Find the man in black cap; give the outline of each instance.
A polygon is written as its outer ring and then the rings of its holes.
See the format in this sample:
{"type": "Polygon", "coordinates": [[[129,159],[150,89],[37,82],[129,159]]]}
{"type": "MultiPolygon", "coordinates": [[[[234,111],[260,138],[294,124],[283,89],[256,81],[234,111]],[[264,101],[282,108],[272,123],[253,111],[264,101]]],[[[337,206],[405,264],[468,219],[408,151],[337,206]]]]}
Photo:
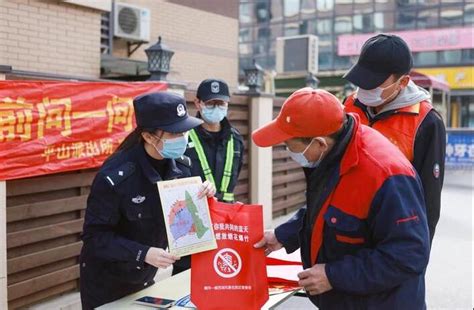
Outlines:
{"type": "MultiPolygon", "coordinates": [[[[188,115],[184,98],[175,94],[162,92],[143,95],[134,100],[134,105],[137,127],[124,141],[113,155],[107,159],[94,179],[88,199],[82,237],[84,243],[80,258],[81,301],[83,309],[92,309],[143,289],[153,284],[153,280],[158,268],[166,268],[180,258],[167,252],[167,237],[159,193],[156,185],[158,181],[190,177],[190,159],[183,155],[186,149],[188,136],[187,132],[203,122],[188,115]]],[[[199,195],[211,197],[215,194],[215,186],[206,180],[199,195]]]]}
{"type": "Polygon", "coordinates": [[[411,162],[418,173],[422,181],[431,242],[434,236],[436,225],[440,216],[441,192],[443,183],[446,140],[445,127],[441,117],[431,104],[431,98],[428,92],[414,84],[409,75],[413,62],[411,51],[405,42],[399,36],[384,34],[380,34],[367,40],[362,48],[358,62],[345,74],[344,78],[357,86],[357,91],[345,99],[345,110],[359,115],[363,124],[368,125],[379,131],[398,147],[411,162]]]}
{"type": "MultiPolygon", "coordinates": [[[[228,86],[225,81],[218,79],[206,79],[200,83],[194,103],[198,111],[197,117],[203,120],[202,124],[190,131],[190,140],[185,154],[190,158],[192,163],[191,172],[193,176],[199,176],[215,185],[217,191],[216,196],[219,201],[228,202],[234,202],[234,191],[243,162],[244,147],[242,137],[236,128],[232,127],[227,118],[228,106],[230,98],[228,86]]],[[[173,265],[173,274],[184,271],[190,267],[190,262],[189,257],[184,257],[173,265]]]]}

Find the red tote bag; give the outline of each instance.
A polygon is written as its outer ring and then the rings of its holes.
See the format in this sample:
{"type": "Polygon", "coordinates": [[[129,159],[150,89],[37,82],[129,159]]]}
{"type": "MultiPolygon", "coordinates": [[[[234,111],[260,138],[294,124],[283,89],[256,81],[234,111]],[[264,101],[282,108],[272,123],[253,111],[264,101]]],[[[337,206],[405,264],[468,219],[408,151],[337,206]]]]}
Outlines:
{"type": "Polygon", "coordinates": [[[198,309],[260,309],[269,298],[264,249],[254,249],[254,244],[263,238],[263,218],[261,205],[246,205],[241,203],[229,204],[219,202],[213,199],[209,199],[210,212],[218,247],[217,249],[192,255],[191,262],[191,299],[198,309]]]}

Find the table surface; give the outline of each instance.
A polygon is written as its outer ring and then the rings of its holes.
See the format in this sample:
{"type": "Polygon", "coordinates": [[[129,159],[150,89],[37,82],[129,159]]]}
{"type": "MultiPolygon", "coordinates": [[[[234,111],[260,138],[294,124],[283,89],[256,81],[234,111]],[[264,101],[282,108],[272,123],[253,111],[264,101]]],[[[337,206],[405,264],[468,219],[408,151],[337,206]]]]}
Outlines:
{"type": "MultiPolygon", "coordinates": [[[[144,306],[133,303],[137,299],[146,296],[151,296],[169,299],[177,300],[190,294],[190,269],[176,275],[158,282],[151,286],[136,293],[129,295],[110,303],[103,305],[97,309],[103,310],[108,309],[134,309],[141,310],[148,309],[153,309],[152,307],[144,306]]],[[[269,299],[261,309],[272,309],[294,294],[296,292],[287,292],[269,296],[269,299]]],[[[175,306],[169,309],[190,309],[175,306]]]]}

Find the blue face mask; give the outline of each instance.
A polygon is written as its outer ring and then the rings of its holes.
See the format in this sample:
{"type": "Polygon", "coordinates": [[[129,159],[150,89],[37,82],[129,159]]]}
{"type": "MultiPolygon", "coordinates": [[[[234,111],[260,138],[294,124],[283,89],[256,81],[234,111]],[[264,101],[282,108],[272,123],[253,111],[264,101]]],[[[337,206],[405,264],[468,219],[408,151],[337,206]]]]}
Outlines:
{"type": "Polygon", "coordinates": [[[163,142],[163,146],[161,150],[160,150],[154,145],[153,145],[158,153],[163,157],[166,158],[171,159],[175,159],[179,158],[184,155],[185,152],[187,147],[188,141],[188,135],[186,132],[186,134],[180,137],[169,139],[161,139],[163,142]]]}
{"type": "Polygon", "coordinates": [[[290,156],[292,159],[303,167],[308,168],[317,168],[320,164],[321,163],[324,152],[322,152],[318,160],[314,162],[310,162],[304,155],[305,153],[311,145],[313,141],[306,147],[304,151],[299,153],[293,152],[287,148],[288,153],[289,151],[290,156]]]}
{"type": "Polygon", "coordinates": [[[212,107],[214,108],[203,107],[202,110],[202,116],[205,121],[212,124],[219,123],[227,116],[228,108],[229,107],[212,107]]]}

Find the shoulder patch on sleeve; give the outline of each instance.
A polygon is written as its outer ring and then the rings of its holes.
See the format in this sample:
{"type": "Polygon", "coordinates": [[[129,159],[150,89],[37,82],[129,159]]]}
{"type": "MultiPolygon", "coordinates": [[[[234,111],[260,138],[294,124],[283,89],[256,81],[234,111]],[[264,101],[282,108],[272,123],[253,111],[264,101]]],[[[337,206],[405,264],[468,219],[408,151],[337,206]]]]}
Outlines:
{"type": "Polygon", "coordinates": [[[104,172],[104,176],[107,181],[111,186],[115,186],[121,183],[122,182],[135,172],[136,166],[135,168],[135,164],[131,162],[127,162],[117,167],[104,172]]]}
{"type": "Polygon", "coordinates": [[[188,167],[191,167],[191,159],[187,156],[184,155],[179,158],[175,159],[176,162],[184,165],[188,167]]]}

